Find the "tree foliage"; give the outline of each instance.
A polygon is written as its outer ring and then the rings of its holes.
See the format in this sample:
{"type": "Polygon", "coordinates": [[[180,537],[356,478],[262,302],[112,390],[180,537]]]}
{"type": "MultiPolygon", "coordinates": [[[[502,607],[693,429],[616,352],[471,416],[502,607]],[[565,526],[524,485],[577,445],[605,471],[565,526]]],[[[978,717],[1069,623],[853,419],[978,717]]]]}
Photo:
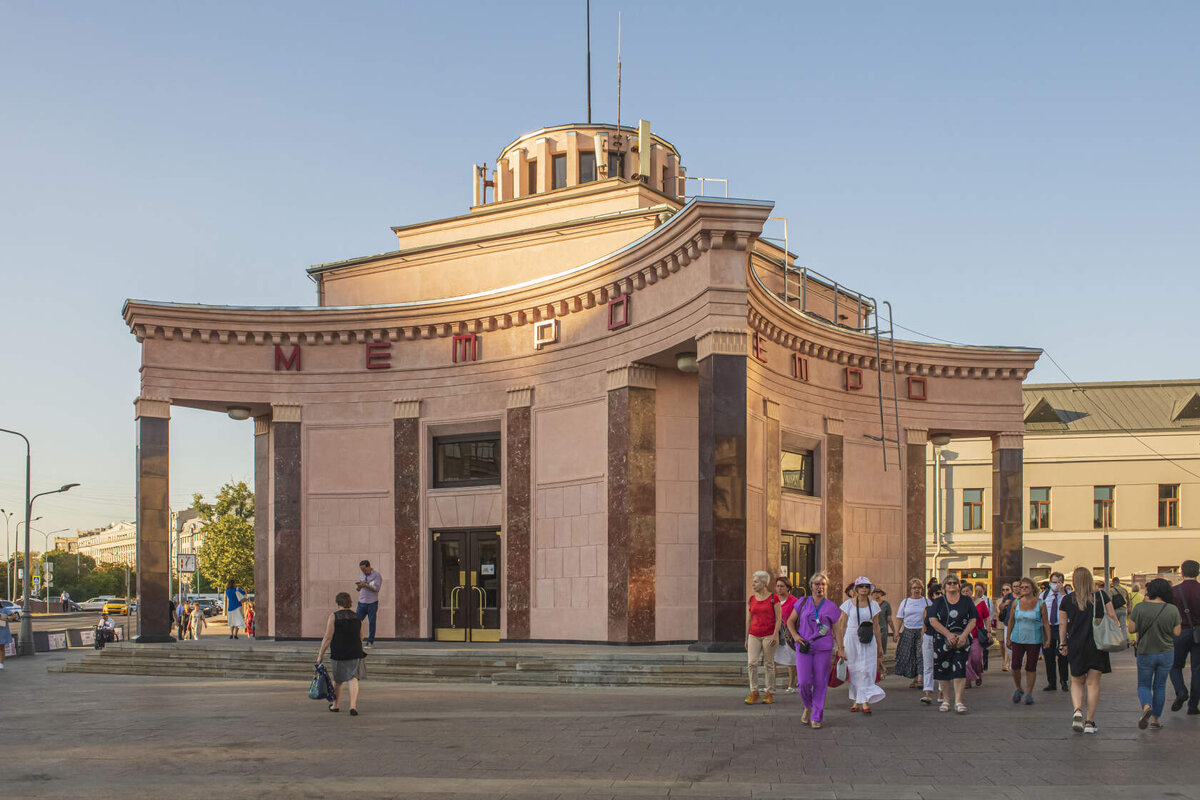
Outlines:
{"type": "Polygon", "coordinates": [[[202,522],[203,541],[198,554],[198,567],[204,577],[218,587],[223,587],[229,579],[248,592],[254,591],[254,495],[244,482],[224,484],[213,504],[205,503],[200,494],[194,494],[192,508],[197,511],[202,522]]]}

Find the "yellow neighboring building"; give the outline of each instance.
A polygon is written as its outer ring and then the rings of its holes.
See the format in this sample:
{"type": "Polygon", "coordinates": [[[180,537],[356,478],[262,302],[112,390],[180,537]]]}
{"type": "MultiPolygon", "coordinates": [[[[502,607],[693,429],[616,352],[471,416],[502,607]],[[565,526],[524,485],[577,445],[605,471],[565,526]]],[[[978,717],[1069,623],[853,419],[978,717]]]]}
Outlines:
{"type": "MultiPolygon", "coordinates": [[[[1200,559],[1200,380],[1027,385],[1023,387],[1025,431],[1022,503],[1024,507],[1024,573],[1039,581],[1055,570],[1069,574],[1076,566],[1085,566],[1103,576],[1105,532],[1109,533],[1111,573],[1126,582],[1154,573],[1177,573],[1183,559],[1200,559]]],[[[927,569],[939,577],[949,572],[989,583],[992,569],[992,445],[989,439],[962,438],[927,450],[929,536],[927,543],[927,569]],[[934,473],[935,457],[943,465],[939,474],[934,473]]]]}

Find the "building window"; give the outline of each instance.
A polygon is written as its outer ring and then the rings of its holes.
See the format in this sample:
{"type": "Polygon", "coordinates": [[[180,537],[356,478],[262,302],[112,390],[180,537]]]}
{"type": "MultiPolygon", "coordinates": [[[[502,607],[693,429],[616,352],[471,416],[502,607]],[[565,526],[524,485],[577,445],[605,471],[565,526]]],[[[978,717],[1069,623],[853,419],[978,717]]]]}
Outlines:
{"type": "Polygon", "coordinates": [[[581,183],[591,182],[596,180],[596,156],[594,152],[590,151],[581,151],[579,154],[579,179],[581,183]]]}
{"type": "Polygon", "coordinates": [[[963,530],[983,530],[983,489],[964,489],[963,496],[963,530]]]}
{"type": "Polygon", "coordinates": [[[552,155],[552,189],[560,189],[567,186],[566,154],[552,155]]]}
{"type": "Polygon", "coordinates": [[[610,152],[608,159],[608,178],[624,177],[624,170],[625,162],[624,153],[610,152]]]}
{"type": "Polygon", "coordinates": [[[1046,487],[1030,488],[1030,530],[1048,529],[1050,525],[1050,489],[1046,487]]]}
{"type": "Polygon", "coordinates": [[[527,164],[527,184],[528,194],[532,195],[537,193],[537,182],[538,172],[536,160],[530,160],[527,164]]]}
{"type": "Polygon", "coordinates": [[[1094,529],[1114,528],[1114,486],[1094,486],[1094,529]]]}
{"type": "Polygon", "coordinates": [[[433,441],[434,488],[499,485],[501,481],[500,434],[496,432],[455,436],[435,437],[433,441]]]}
{"type": "Polygon", "coordinates": [[[810,450],[795,452],[783,450],[781,461],[783,488],[810,496],[814,494],[813,489],[814,453],[810,450]]]}
{"type": "Polygon", "coordinates": [[[1158,527],[1179,527],[1179,485],[1159,485],[1158,516],[1158,527]]]}
{"type": "Polygon", "coordinates": [[[672,183],[671,168],[667,166],[662,167],[662,189],[663,193],[674,198],[675,192],[672,183]]]}

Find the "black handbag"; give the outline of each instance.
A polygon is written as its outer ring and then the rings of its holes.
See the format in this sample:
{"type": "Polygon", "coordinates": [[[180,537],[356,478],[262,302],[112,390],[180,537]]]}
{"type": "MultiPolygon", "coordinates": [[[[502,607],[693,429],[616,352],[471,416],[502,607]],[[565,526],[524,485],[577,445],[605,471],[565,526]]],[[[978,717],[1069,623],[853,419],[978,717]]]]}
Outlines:
{"type": "Polygon", "coordinates": [[[861,622],[860,608],[855,600],[856,621],[858,621],[857,636],[860,643],[865,644],[869,644],[874,637],[874,624],[869,620],[865,622],[861,622]]]}
{"type": "MultiPolygon", "coordinates": [[[[824,625],[819,622],[819,614],[820,606],[812,604],[810,598],[806,598],[813,607],[813,615],[818,624],[818,634],[812,640],[820,639],[828,633],[828,626],[824,625]]],[[[808,654],[811,649],[811,641],[801,639],[795,642],[795,646],[798,652],[802,654],[808,654]]]]}

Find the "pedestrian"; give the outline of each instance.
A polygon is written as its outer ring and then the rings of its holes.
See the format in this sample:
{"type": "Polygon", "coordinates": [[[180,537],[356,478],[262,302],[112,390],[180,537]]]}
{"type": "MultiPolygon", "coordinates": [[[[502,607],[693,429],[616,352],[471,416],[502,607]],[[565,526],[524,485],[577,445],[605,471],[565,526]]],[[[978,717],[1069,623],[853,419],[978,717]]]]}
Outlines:
{"type": "Polygon", "coordinates": [[[972,641],[968,659],[968,687],[973,679],[976,686],[981,686],[983,673],[988,669],[988,655],[990,648],[989,620],[993,617],[991,600],[986,595],[986,585],[978,581],[974,586],[974,594],[972,599],[976,606],[978,617],[978,622],[972,633],[972,641]]]}
{"type": "Polygon", "coordinates": [[[12,644],[14,640],[10,628],[10,622],[14,622],[19,620],[19,615],[16,613],[0,613],[0,670],[5,669],[4,665],[5,651],[8,645],[12,644]]]}
{"type": "Polygon", "coordinates": [[[202,607],[199,603],[195,603],[192,607],[190,615],[191,637],[194,640],[201,638],[202,632],[207,626],[207,624],[202,607]]]}
{"type": "Polygon", "coordinates": [[[62,613],[68,613],[70,610],[70,595],[65,589],[60,595],[60,600],[62,613]]]}
{"type": "Polygon", "coordinates": [[[968,652],[972,642],[971,634],[978,623],[977,607],[970,598],[962,593],[959,578],[951,574],[942,583],[943,595],[935,600],[928,611],[928,621],[933,631],[934,663],[933,677],[941,683],[941,700],[938,711],[948,712],[950,708],[948,686],[953,690],[955,712],[964,715],[968,709],[962,701],[963,693],[966,684],[968,652]]]}
{"type": "MultiPolygon", "coordinates": [[[[924,672],[922,645],[925,611],[931,603],[924,595],[925,587],[920,578],[912,578],[908,585],[908,595],[900,602],[893,626],[892,636],[897,640],[894,669],[895,674],[910,678],[910,688],[916,688],[921,685],[924,672]]],[[[932,687],[925,691],[922,701],[928,704],[932,701],[932,687]]]]}
{"type": "Polygon", "coordinates": [[[363,646],[363,619],[357,612],[350,610],[351,596],[346,592],[339,592],[334,599],[338,609],[330,614],[320,646],[316,664],[320,665],[328,649],[333,664],[332,679],[334,683],[334,696],[330,698],[329,711],[336,712],[340,711],[341,687],[345,684],[349,684],[349,704],[351,716],[358,716],[357,704],[360,680],[365,678],[362,661],[366,656],[363,646]]]}
{"type": "MultiPolygon", "coordinates": [[[[1143,594],[1141,585],[1135,582],[1131,588],[1129,606],[1129,612],[1131,615],[1134,608],[1145,599],[1143,594]]],[[[1137,638],[1137,633],[1130,631],[1130,642],[1136,644],[1137,638]]]]}
{"type": "MultiPolygon", "coordinates": [[[[795,693],[797,684],[796,657],[795,643],[790,634],[788,627],[785,625],[780,628],[780,639],[774,655],[775,663],[786,667],[788,678],[788,683],[785,689],[785,693],[795,693]]],[[[798,599],[792,595],[790,582],[784,577],[777,577],[775,584],[776,596],[779,600],[781,620],[787,621],[798,599]]]]}
{"type": "Polygon", "coordinates": [[[1014,589],[1011,583],[1003,583],[1002,588],[1001,599],[996,608],[997,620],[1001,630],[1002,639],[1002,671],[1008,671],[1010,667],[1010,654],[1008,635],[1009,617],[1015,597],[1014,589]]]}
{"type": "Polygon", "coordinates": [[[1200,564],[1195,560],[1184,560],[1181,565],[1182,581],[1173,587],[1174,604],[1181,613],[1181,633],[1175,637],[1173,662],[1170,677],[1176,695],[1172,705],[1172,711],[1178,711],[1187,703],[1187,715],[1200,715],[1200,643],[1200,582],[1196,579],[1200,573],[1200,564]],[[1183,669],[1190,656],[1190,692],[1184,681],[1183,669]]]}
{"type": "Polygon", "coordinates": [[[1031,578],[1022,578],[1015,583],[1015,600],[1009,605],[1005,633],[1005,639],[1011,652],[1011,673],[1015,688],[1011,702],[1018,703],[1023,699],[1026,705],[1032,705],[1034,701],[1032,693],[1036,679],[1039,654],[1050,638],[1050,622],[1044,602],[1037,595],[1035,585],[1031,578]],[[1024,665],[1025,684],[1022,688],[1022,661],[1024,665]]]}
{"type": "Polygon", "coordinates": [[[1072,581],[1074,591],[1062,603],[1059,616],[1060,650],[1067,656],[1071,680],[1071,694],[1073,705],[1072,730],[1092,734],[1097,733],[1096,712],[1099,699],[1101,675],[1111,672],[1109,653],[1097,649],[1094,638],[1093,621],[1105,614],[1115,621],[1116,617],[1111,602],[1103,592],[1096,590],[1091,571],[1085,567],[1076,567],[1072,581]]]}
{"type": "Polygon", "coordinates": [[[1121,631],[1128,637],[1127,619],[1130,611],[1131,593],[1122,585],[1119,577],[1113,575],[1108,595],[1112,600],[1121,631]]]}
{"type": "Polygon", "coordinates": [[[929,617],[932,604],[936,599],[943,596],[941,584],[932,580],[926,587],[928,604],[924,612],[922,624],[921,650],[922,658],[922,681],[923,695],[921,699],[922,703],[928,705],[932,704],[934,690],[940,691],[940,683],[934,680],[934,665],[935,661],[934,644],[934,631],[929,622],[929,617]]]}
{"type": "Polygon", "coordinates": [[[230,639],[238,639],[239,630],[246,626],[245,615],[242,607],[246,597],[246,593],[236,585],[235,581],[230,578],[225,591],[225,602],[227,618],[227,623],[230,629],[230,639]]]}
{"type": "Polygon", "coordinates": [[[255,637],[255,627],[254,620],[255,614],[252,602],[246,600],[243,605],[245,620],[245,629],[248,636],[255,637]]]}
{"type": "Polygon", "coordinates": [[[175,621],[177,628],[177,638],[182,641],[185,637],[186,623],[185,607],[182,601],[178,601],[175,607],[175,621]]]}
{"type": "Polygon", "coordinates": [[[838,636],[839,645],[838,656],[846,659],[851,712],[861,711],[869,716],[872,712],[869,704],[883,700],[886,693],[875,683],[881,670],[883,653],[878,616],[881,608],[869,598],[873,586],[867,577],[859,577],[853,582],[854,597],[842,604],[838,636]]]}
{"type": "Polygon", "coordinates": [[[781,611],[778,597],[767,588],[771,577],[766,571],[756,571],[752,578],[753,591],[747,602],[746,622],[747,634],[746,643],[750,692],[744,702],[749,705],[761,701],[766,704],[772,704],[775,681],[775,665],[774,652],[777,645],[781,619],[781,611]],[[758,689],[758,663],[762,659],[765,675],[762,695],[758,689]]]}
{"type": "Polygon", "coordinates": [[[881,633],[881,641],[884,654],[887,652],[889,639],[892,629],[893,610],[890,604],[886,599],[886,592],[879,587],[875,587],[871,595],[872,598],[880,608],[879,622],[879,626],[881,633]]]}
{"type": "Polygon", "coordinates": [[[1061,606],[1066,597],[1064,575],[1057,571],[1051,574],[1049,584],[1040,596],[1047,607],[1051,628],[1051,638],[1043,652],[1047,684],[1042,691],[1052,692],[1060,688],[1063,691],[1069,691],[1069,674],[1067,658],[1061,648],[1059,620],[1061,606]]]}
{"type": "Polygon", "coordinates": [[[376,620],[379,602],[379,593],[382,582],[382,576],[373,569],[369,561],[365,559],[359,562],[360,574],[355,584],[358,591],[357,613],[360,620],[365,618],[369,620],[369,632],[365,646],[370,647],[374,645],[376,630],[376,620]]]}
{"type": "Polygon", "coordinates": [[[1161,717],[1165,703],[1166,682],[1174,661],[1174,641],[1181,633],[1182,616],[1173,602],[1173,591],[1169,581],[1156,577],[1147,584],[1146,600],[1131,611],[1128,617],[1129,631],[1140,634],[1136,649],[1138,696],[1142,708],[1138,721],[1138,729],[1161,729],[1161,717]]]}
{"type": "Polygon", "coordinates": [[[810,594],[796,604],[788,618],[787,627],[795,643],[799,694],[804,707],[800,723],[816,729],[821,728],[835,641],[834,631],[842,618],[842,613],[835,603],[827,598],[828,578],[824,572],[817,572],[810,579],[810,594]]]}

